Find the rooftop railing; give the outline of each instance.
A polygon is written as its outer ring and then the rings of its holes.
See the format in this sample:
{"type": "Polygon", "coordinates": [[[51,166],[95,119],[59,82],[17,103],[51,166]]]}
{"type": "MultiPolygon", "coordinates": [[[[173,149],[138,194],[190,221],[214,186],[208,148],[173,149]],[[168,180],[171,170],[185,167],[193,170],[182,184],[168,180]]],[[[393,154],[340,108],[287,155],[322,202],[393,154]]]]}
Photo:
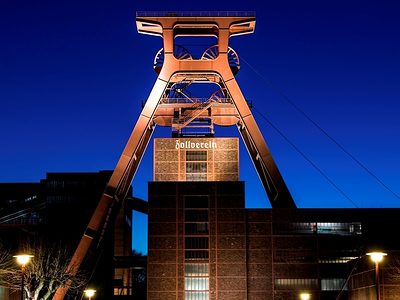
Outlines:
{"type": "Polygon", "coordinates": [[[255,17],[255,11],[138,11],[136,13],[136,17],[255,17]]]}

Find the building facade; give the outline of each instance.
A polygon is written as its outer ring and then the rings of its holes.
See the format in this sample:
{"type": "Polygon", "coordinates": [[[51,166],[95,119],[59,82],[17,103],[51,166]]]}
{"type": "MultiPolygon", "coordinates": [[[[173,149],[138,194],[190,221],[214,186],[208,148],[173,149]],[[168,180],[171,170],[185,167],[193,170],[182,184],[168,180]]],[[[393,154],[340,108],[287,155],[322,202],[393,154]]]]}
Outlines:
{"type": "MultiPolygon", "coordinates": [[[[400,209],[245,209],[244,182],[239,181],[238,139],[185,138],[155,139],[154,181],[149,183],[148,203],[128,197],[120,214],[115,217],[115,225],[106,239],[102,258],[95,269],[92,263],[99,257],[93,253],[83,267],[94,270],[93,282],[99,290],[95,299],[208,300],[295,300],[303,292],[309,293],[312,299],[340,299],[363,300],[376,299],[375,268],[365,254],[374,249],[384,250],[388,254],[380,267],[380,290],[381,300],[400,300],[400,242],[396,237],[400,213],[400,209]],[[148,257],[133,257],[131,249],[132,209],[148,214],[148,257]]],[[[44,237],[70,244],[73,248],[78,242],[111,173],[50,173],[40,183],[22,184],[0,184],[0,242],[16,250],[20,242],[31,237],[44,237]]],[[[5,289],[0,289],[1,299],[12,300],[5,289]]]]}
{"type": "Polygon", "coordinates": [[[315,299],[349,299],[376,299],[374,266],[364,254],[373,249],[384,249],[389,255],[381,270],[382,299],[399,299],[400,291],[399,271],[398,254],[400,243],[392,237],[386,228],[395,228],[400,214],[400,209],[244,209],[244,182],[150,182],[149,187],[149,241],[148,264],[148,300],[181,299],[199,300],[218,299],[242,300],[247,299],[274,299],[278,300],[298,299],[301,292],[309,292],[315,299]]]}
{"type": "MultiPolygon", "coordinates": [[[[393,273],[398,268],[394,265],[400,245],[388,228],[396,228],[400,214],[400,209],[245,209],[244,184],[229,175],[218,180],[206,180],[212,172],[212,161],[214,157],[221,157],[225,149],[216,147],[202,154],[190,144],[200,141],[179,141],[175,139],[161,139],[155,142],[155,180],[149,184],[148,289],[148,300],[244,300],[278,300],[299,299],[301,292],[309,293],[312,299],[375,299],[374,265],[364,255],[373,249],[385,249],[391,258],[382,266],[381,299],[399,299],[400,282],[393,273]],[[176,176],[161,176],[172,173],[176,176]]],[[[238,166],[232,167],[232,160],[221,160],[220,169],[238,170],[238,166]]],[[[209,139],[211,144],[218,145],[218,139],[209,139]]]]}
{"type": "MultiPolygon", "coordinates": [[[[71,255],[81,238],[106,184],[111,176],[111,170],[89,173],[48,173],[46,178],[37,183],[0,183],[0,246],[15,254],[23,243],[27,241],[41,240],[48,244],[59,243],[70,250],[71,255]]],[[[90,276],[90,285],[95,286],[97,290],[96,299],[114,299],[133,295],[134,283],[133,268],[138,267],[146,268],[145,258],[132,257],[132,210],[135,206],[137,199],[133,199],[130,192],[119,214],[115,216],[115,225],[110,228],[104,236],[104,240],[102,244],[97,250],[93,250],[82,267],[84,273],[90,276]]],[[[0,298],[6,300],[20,298],[19,293],[12,293],[0,288],[0,298]]],[[[71,296],[78,297],[79,292],[71,296]]]]}

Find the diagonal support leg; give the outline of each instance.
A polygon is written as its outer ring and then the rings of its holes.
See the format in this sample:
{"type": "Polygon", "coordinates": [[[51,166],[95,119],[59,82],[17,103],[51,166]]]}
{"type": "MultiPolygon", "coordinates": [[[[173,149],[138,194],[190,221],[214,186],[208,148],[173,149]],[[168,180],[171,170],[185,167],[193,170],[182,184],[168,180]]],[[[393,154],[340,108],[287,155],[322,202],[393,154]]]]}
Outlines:
{"type": "Polygon", "coordinates": [[[226,86],[239,115],[240,120],[238,124],[238,128],[241,135],[264,187],[269,198],[273,208],[295,208],[296,206],[286,185],[275,163],[264,139],[250,110],[236,81],[233,77],[229,79],[223,78],[226,86]]]}
{"type": "MultiPolygon", "coordinates": [[[[75,275],[83,261],[90,248],[94,238],[98,237],[101,241],[102,236],[99,237],[99,233],[103,234],[112,215],[116,213],[116,210],[120,207],[119,202],[125,198],[130,186],[131,182],[138,167],[144,152],[151,137],[155,125],[153,123],[152,118],[158,106],[158,104],[167,85],[167,82],[158,78],[142,111],[112,175],[84,233],[68,266],[67,271],[70,275],[75,275]]],[[[52,300],[63,300],[69,288],[68,283],[66,286],[57,290],[52,300]]]]}

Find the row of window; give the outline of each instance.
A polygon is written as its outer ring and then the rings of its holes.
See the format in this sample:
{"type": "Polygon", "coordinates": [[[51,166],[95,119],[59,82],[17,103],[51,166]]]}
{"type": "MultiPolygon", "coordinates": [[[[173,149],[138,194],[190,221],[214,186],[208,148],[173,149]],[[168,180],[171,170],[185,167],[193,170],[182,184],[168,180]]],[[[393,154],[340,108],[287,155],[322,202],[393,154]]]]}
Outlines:
{"type": "Polygon", "coordinates": [[[34,215],[30,216],[25,216],[12,219],[5,222],[7,224],[27,224],[32,225],[41,224],[43,223],[43,219],[41,216],[37,215],[34,215]]]}
{"type": "Polygon", "coordinates": [[[325,264],[344,264],[357,258],[357,256],[347,256],[327,257],[323,257],[319,258],[316,254],[316,250],[306,249],[276,249],[274,252],[274,262],[280,263],[307,262],[316,262],[318,258],[318,263],[325,264]]]}
{"type": "Polygon", "coordinates": [[[209,247],[209,238],[207,237],[185,237],[185,248],[186,250],[199,249],[208,249],[209,247]]]}
{"type": "Polygon", "coordinates": [[[208,300],[209,298],[209,292],[207,291],[200,292],[196,291],[186,291],[185,294],[185,300],[208,300]]]}
{"type": "Polygon", "coordinates": [[[207,181],[207,173],[186,173],[186,181],[207,181]]]}
{"type": "Polygon", "coordinates": [[[207,196],[199,196],[195,195],[197,196],[186,196],[184,200],[185,204],[184,202],[185,209],[196,208],[200,208],[207,209],[208,211],[209,205],[209,201],[207,196]]]}
{"type": "Polygon", "coordinates": [[[187,263],[185,266],[185,276],[190,277],[208,276],[209,272],[209,265],[206,263],[187,263]]]}
{"type": "Polygon", "coordinates": [[[186,161],[207,161],[207,151],[186,151],[186,161]]]}
{"type": "Polygon", "coordinates": [[[185,223],[185,231],[186,235],[193,235],[202,234],[200,235],[208,234],[209,232],[209,224],[206,222],[202,222],[200,223],[185,223]]]}
{"type": "Polygon", "coordinates": [[[47,188],[51,190],[62,189],[73,189],[73,188],[77,189],[86,187],[88,185],[84,182],[80,181],[74,181],[54,180],[47,180],[46,183],[47,188]]]}
{"type": "Polygon", "coordinates": [[[314,278],[291,278],[289,279],[285,278],[281,278],[279,279],[275,279],[275,289],[317,289],[318,287],[318,279],[314,278]]]}
{"type": "Polygon", "coordinates": [[[321,290],[324,291],[334,291],[341,290],[346,280],[347,279],[341,278],[332,278],[330,279],[321,279],[321,290]]]}
{"type": "Polygon", "coordinates": [[[350,257],[345,257],[327,258],[323,258],[318,260],[319,263],[324,264],[344,264],[350,261],[357,259],[359,257],[353,256],[348,256],[350,257]]]}
{"type": "MultiPolygon", "coordinates": [[[[318,289],[318,279],[314,278],[282,278],[278,279],[275,279],[275,289],[279,290],[296,289],[318,289]]],[[[341,290],[345,283],[346,279],[342,278],[327,278],[325,279],[321,279],[321,291],[336,291],[341,290]]]]}
{"type": "MultiPolygon", "coordinates": [[[[209,289],[209,278],[207,277],[187,277],[185,273],[185,291],[208,291],[209,289]]],[[[205,275],[208,276],[208,275],[209,274],[205,275]]]]}
{"type": "Polygon", "coordinates": [[[277,223],[273,224],[273,230],[274,234],[321,234],[344,235],[362,235],[362,226],[360,222],[343,223],[325,222],[299,222],[297,223],[277,223]]]}
{"type": "Polygon", "coordinates": [[[192,210],[185,210],[185,222],[199,222],[201,223],[208,222],[209,215],[208,214],[208,210],[205,210],[196,209],[192,210]]]}
{"type": "Polygon", "coordinates": [[[209,251],[207,250],[185,250],[185,260],[188,261],[204,261],[209,259],[209,251]]]}
{"type": "Polygon", "coordinates": [[[54,204],[58,204],[63,203],[61,204],[76,203],[80,201],[81,201],[81,197],[75,196],[47,196],[46,199],[47,203],[54,204]]]}
{"type": "Polygon", "coordinates": [[[187,174],[192,173],[207,173],[207,162],[186,162],[186,172],[187,174]]]}

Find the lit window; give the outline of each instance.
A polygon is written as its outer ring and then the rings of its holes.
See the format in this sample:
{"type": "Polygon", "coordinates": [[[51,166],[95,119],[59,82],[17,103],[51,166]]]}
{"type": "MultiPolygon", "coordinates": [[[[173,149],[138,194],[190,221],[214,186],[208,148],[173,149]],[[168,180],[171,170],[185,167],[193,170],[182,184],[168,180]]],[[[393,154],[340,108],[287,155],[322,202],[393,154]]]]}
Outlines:
{"type": "Polygon", "coordinates": [[[314,278],[292,278],[288,279],[286,278],[282,278],[280,279],[275,279],[275,289],[280,289],[278,290],[285,289],[317,289],[318,287],[318,279],[314,278]]]}
{"type": "Polygon", "coordinates": [[[316,231],[316,223],[310,222],[305,222],[303,223],[298,222],[294,223],[274,223],[273,228],[274,234],[314,234],[316,231]]]}
{"type": "Polygon", "coordinates": [[[184,276],[185,300],[209,300],[209,222],[209,215],[208,211],[209,205],[209,200],[207,196],[197,195],[195,196],[186,196],[184,199],[184,235],[184,250],[185,255],[184,276]]]}
{"type": "Polygon", "coordinates": [[[207,151],[186,151],[186,161],[207,161],[207,151]]]}
{"type": "Polygon", "coordinates": [[[358,235],[362,234],[361,227],[361,223],[356,222],[352,223],[337,223],[325,222],[327,223],[320,222],[322,223],[317,223],[317,233],[320,234],[325,234],[346,235],[358,235]]]}
{"type": "Polygon", "coordinates": [[[196,278],[186,277],[185,280],[185,290],[197,290],[195,291],[202,290],[208,290],[209,288],[209,278],[196,278]]]}
{"type": "Polygon", "coordinates": [[[186,151],[186,180],[189,181],[207,181],[207,151],[186,151]]]}
{"type": "Polygon", "coordinates": [[[327,279],[321,279],[321,290],[324,291],[336,291],[341,290],[344,283],[345,283],[345,279],[343,278],[331,278],[327,279]]]}
{"type": "Polygon", "coordinates": [[[322,258],[318,260],[319,263],[328,264],[344,264],[350,261],[359,258],[355,256],[353,257],[348,256],[350,257],[344,257],[326,258],[322,258]]]}
{"type": "Polygon", "coordinates": [[[206,263],[191,263],[189,264],[185,264],[185,300],[209,300],[209,265],[206,263]]]}
{"type": "Polygon", "coordinates": [[[204,276],[208,276],[208,264],[204,263],[198,263],[196,264],[186,264],[185,267],[185,276],[192,277],[204,276]]]}
{"type": "Polygon", "coordinates": [[[186,291],[185,294],[185,300],[208,300],[209,298],[209,292],[202,292],[186,291]]]}

